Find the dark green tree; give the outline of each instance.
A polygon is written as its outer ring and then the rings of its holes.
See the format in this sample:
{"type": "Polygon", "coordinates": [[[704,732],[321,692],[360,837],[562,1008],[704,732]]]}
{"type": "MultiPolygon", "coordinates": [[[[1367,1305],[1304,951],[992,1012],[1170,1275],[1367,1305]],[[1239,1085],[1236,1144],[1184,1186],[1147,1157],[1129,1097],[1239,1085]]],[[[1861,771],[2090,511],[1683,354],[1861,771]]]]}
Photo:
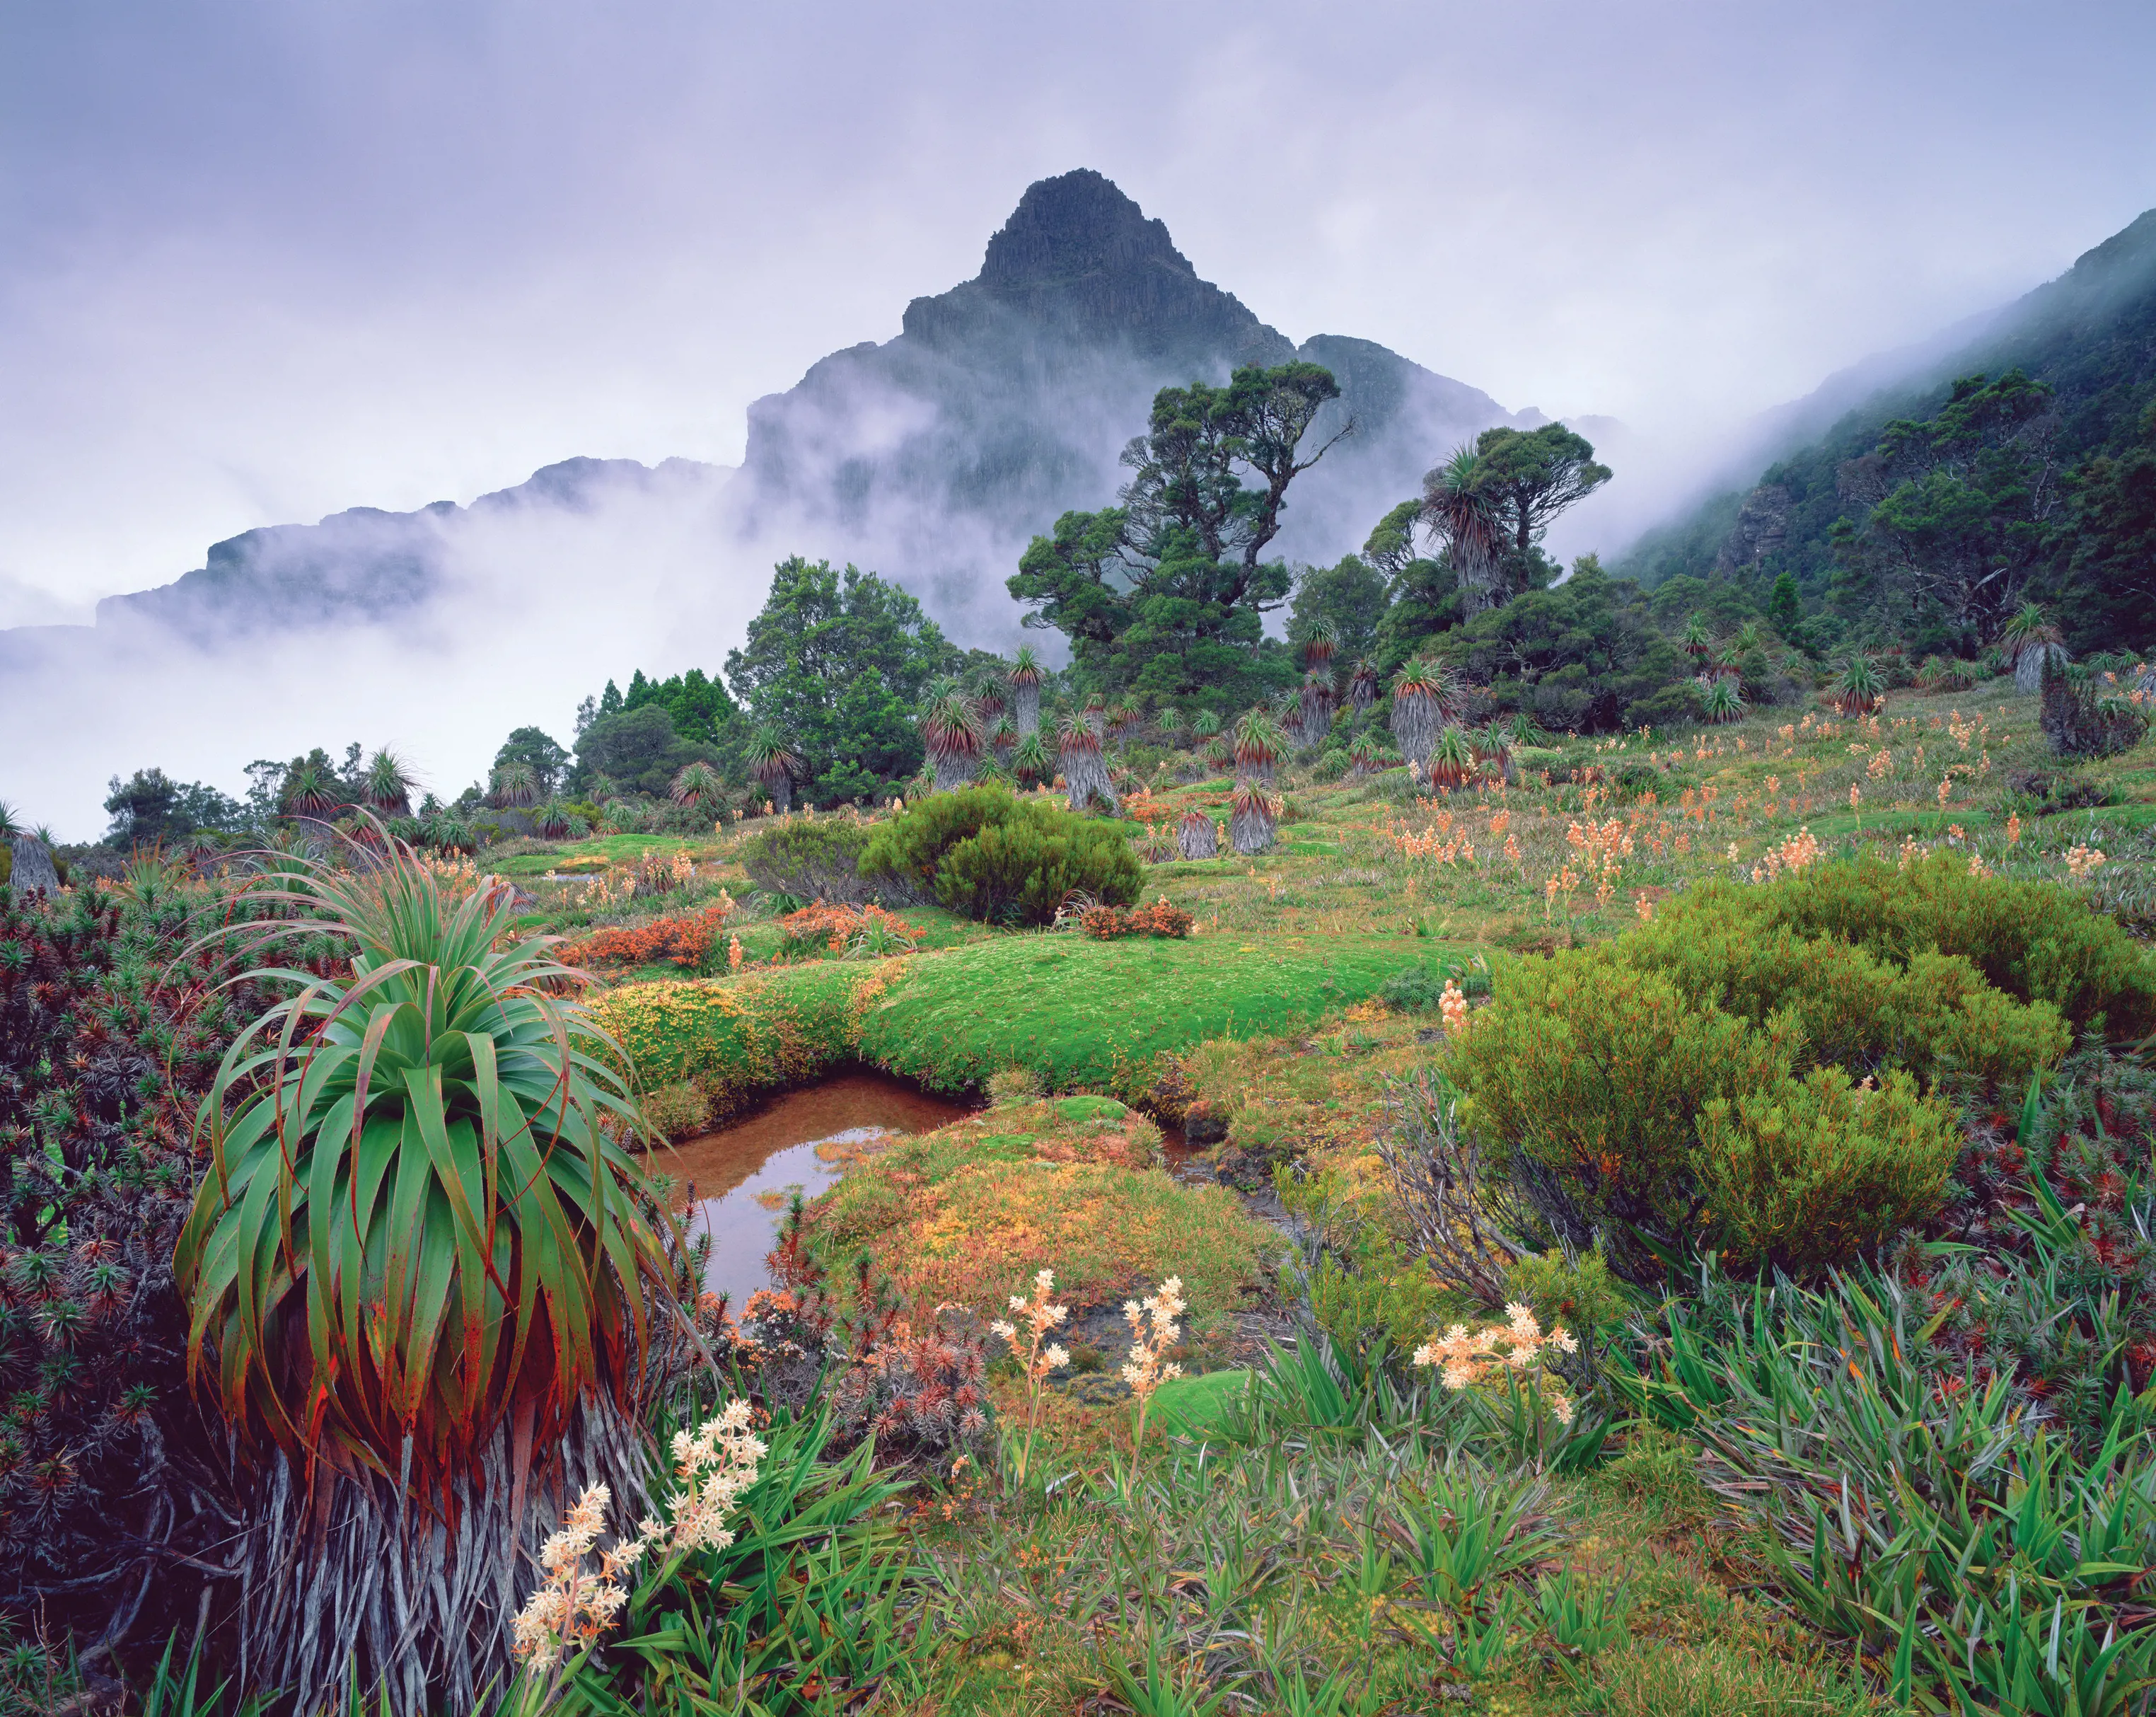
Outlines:
{"type": "Polygon", "coordinates": [[[701,668],[694,668],[662,681],[648,679],[639,671],[622,702],[624,713],[654,702],[667,709],[680,735],[696,741],[716,741],[722,737],[740,716],[738,707],[721,681],[707,676],[701,668]]]}
{"type": "Polygon", "coordinates": [[[1560,585],[1523,593],[1502,606],[1483,610],[1442,635],[1432,652],[1437,660],[1462,671],[1471,681],[1486,685],[1500,710],[1525,710],[1551,731],[1606,732],[1645,722],[1660,726],[1691,718],[1696,708],[1683,655],[1653,624],[1646,601],[1635,583],[1607,576],[1594,556],[1576,560],[1571,577],[1560,585]]]}
{"type": "Polygon", "coordinates": [[[1871,452],[1847,464],[1839,477],[1843,496],[1868,507],[1861,520],[1838,523],[1829,536],[1837,563],[1829,589],[1835,604],[1854,619],[1865,618],[1916,647],[1943,642],[1966,652],[1984,644],[2015,606],[2051,549],[2061,496],[2052,449],[2051,388],[2015,369],[1991,382],[1981,375],[1956,380],[1946,403],[1930,419],[1891,421],[1871,452]]]}
{"type": "Polygon", "coordinates": [[[1486,507],[1502,545],[1491,571],[1493,599],[1500,601],[1548,582],[1557,569],[1540,554],[1540,545],[1550,524],[1563,511],[1610,481],[1612,470],[1594,460],[1592,444],[1559,422],[1527,431],[1501,427],[1485,430],[1477,437],[1470,468],[1441,467],[1431,473],[1430,483],[1447,475],[1486,507]]]}
{"type": "Polygon", "coordinates": [[[2138,419],[2139,444],[2096,457],[2079,473],[2071,502],[2071,552],[2048,591],[2066,622],[2066,643],[2077,655],[2106,650],[2147,650],[2156,645],[2156,400],[2153,398],[2138,419]]]}
{"type": "Polygon", "coordinates": [[[1805,619],[1797,583],[1793,574],[1785,569],[1777,575],[1768,597],[1765,617],[1778,636],[1792,647],[1811,654],[1816,647],[1811,629],[1805,619]]]}
{"type": "Polygon", "coordinates": [[[778,565],[765,606],[749,626],[743,646],[728,654],[725,677],[754,723],[770,727],[801,760],[800,777],[820,803],[834,803],[868,795],[918,769],[922,751],[911,727],[914,710],[932,678],[959,667],[962,659],[911,594],[874,574],[794,557],[778,565]]]}
{"type": "Polygon", "coordinates": [[[577,779],[586,783],[603,775],[618,789],[661,798],[668,794],[675,775],[692,761],[718,762],[711,747],[693,743],[677,734],[672,718],[663,705],[648,702],[637,709],[598,717],[578,739],[577,779]]]}
{"type": "Polygon", "coordinates": [[[1378,568],[1360,556],[1348,555],[1332,567],[1305,568],[1297,578],[1286,630],[1291,642],[1300,645],[1321,619],[1333,627],[1337,654],[1348,663],[1369,655],[1389,604],[1388,579],[1378,568]]]}
{"type": "Polygon", "coordinates": [[[1340,392],[1330,372],[1311,363],[1240,368],[1224,387],[1199,383],[1158,393],[1146,433],[1132,440],[1122,458],[1132,476],[1113,508],[1063,515],[1050,536],[1034,537],[1007,586],[1014,598],[1033,606],[1024,624],[1064,632],[1081,674],[1106,691],[1134,691],[1168,702],[1204,696],[1222,703],[1241,702],[1293,676],[1292,661],[1263,639],[1263,614],[1281,604],[1292,583],[1287,568],[1263,556],[1279,530],[1288,486],[1353,428],[1352,420],[1314,449],[1302,446],[1317,413],[1340,392]]]}
{"type": "Polygon", "coordinates": [[[562,784],[572,762],[572,755],[543,731],[531,725],[514,729],[497,752],[492,766],[495,770],[511,762],[527,763],[532,770],[538,798],[545,799],[562,784]]]}
{"type": "Polygon", "coordinates": [[[122,851],[177,841],[198,830],[235,831],[245,825],[245,809],[238,802],[209,784],[176,781],[155,767],[137,770],[125,782],[111,777],[103,809],[113,818],[105,843],[122,851]]]}

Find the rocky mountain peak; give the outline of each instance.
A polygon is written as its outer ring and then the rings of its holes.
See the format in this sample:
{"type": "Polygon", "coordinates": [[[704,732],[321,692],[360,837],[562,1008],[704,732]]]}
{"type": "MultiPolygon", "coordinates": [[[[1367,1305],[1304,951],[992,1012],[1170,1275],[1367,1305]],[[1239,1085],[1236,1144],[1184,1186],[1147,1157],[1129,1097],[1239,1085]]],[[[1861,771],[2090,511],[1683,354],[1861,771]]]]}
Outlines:
{"type": "Polygon", "coordinates": [[[905,311],[904,335],[934,348],[949,349],[993,337],[983,326],[1001,310],[1030,331],[1050,331],[1065,341],[1083,346],[1126,345],[1138,354],[1279,362],[1292,352],[1291,343],[1265,325],[1232,295],[1199,278],[1160,219],[1147,218],[1138,204],[1102,174],[1084,168],[1034,182],[988,243],[979,275],[946,293],[914,301],[905,311]]]}

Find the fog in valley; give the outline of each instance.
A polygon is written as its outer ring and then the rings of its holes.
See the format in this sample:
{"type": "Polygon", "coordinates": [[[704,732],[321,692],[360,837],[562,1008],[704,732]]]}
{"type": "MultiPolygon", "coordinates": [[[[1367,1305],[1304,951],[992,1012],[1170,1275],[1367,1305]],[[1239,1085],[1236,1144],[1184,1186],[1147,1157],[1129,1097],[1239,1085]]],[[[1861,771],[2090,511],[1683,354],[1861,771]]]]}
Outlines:
{"type": "Polygon", "coordinates": [[[1358,429],[1295,487],[1275,553],[1296,563],[1337,561],[1435,463],[1481,428],[1563,419],[1592,439],[1617,479],[1562,521],[1549,550],[1608,560],[1698,496],[1750,483],[1768,459],[2156,202],[2130,146],[2152,20],[2125,7],[2087,7],[2118,49],[2095,64],[2002,8],[1830,7],[1770,20],[1698,5],[1659,6],[1653,49],[1599,8],[1369,8],[1342,19],[1267,7],[1211,24],[1116,5],[1072,23],[963,5],[922,18],[828,8],[750,18],[658,4],[622,16],[462,1],[418,13],[211,5],[186,21],[141,4],[80,13],[6,6],[0,194],[0,798],[68,840],[97,836],[107,778],[150,765],[239,794],[249,761],[354,741],[396,748],[444,798],[481,775],[509,728],[534,722],[570,743],[576,704],[611,679],[721,666],[786,554],[854,563],[901,579],[960,642],[1005,650],[1022,636],[1003,581],[1060,510],[1108,504],[1155,388],[1299,354],[1335,370],[1358,429]],[[1029,184],[1082,168],[1103,173],[1163,234],[1101,203],[1070,213],[1137,296],[1089,306],[1032,238],[982,260],[1029,184]]]}

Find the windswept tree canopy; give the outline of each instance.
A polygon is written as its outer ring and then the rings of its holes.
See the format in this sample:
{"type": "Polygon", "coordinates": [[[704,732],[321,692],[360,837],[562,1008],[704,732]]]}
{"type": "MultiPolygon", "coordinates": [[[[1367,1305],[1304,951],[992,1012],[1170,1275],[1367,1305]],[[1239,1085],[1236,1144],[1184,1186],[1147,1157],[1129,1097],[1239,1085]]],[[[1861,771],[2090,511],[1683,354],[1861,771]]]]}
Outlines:
{"type": "Polygon", "coordinates": [[[1132,476],[1112,508],[1063,515],[1050,536],[1034,538],[1007,587],[1018,600],[1034,605],[1024,624],[1060,630],[1070,640],[1077,664],[1101,684],[1173,699],[1206,689],[1237,698],[1262,690],[1263,614],[1282,603],[1292,583],[1286,567],[1262,558],[1279,530],[1288,486],[1354,427],[1350,421],[1313,448],[1303,445],[1319,410],[1340,393],[1331,373],[1316,364],[1293,362],[1269,368],[1243,367],[1222,387],[1200,383],[1159,391],[1146,433],[1132,440],[1122,457],[1132,476]]]}
{"type": "Polygon", "coordinates": [[[920,767],[923,752],[911,717],[931,680],[958,666],[958,654],[911,594],[873,573],[793,557],[778,565],[765,606],[747,628],[745,644],[726,657],[726,678],[755,722],[779,737],[799,761],[797,774],[816,800],[829,804],[870,794],[920,767]]]}

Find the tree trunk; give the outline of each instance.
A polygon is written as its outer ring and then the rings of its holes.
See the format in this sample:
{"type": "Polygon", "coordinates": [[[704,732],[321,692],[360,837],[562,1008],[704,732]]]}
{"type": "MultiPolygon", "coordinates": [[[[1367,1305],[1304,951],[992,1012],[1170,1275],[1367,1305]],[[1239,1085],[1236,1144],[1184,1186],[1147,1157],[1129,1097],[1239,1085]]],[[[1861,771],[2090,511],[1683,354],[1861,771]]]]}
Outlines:
{"type": "Polygon", "coordinates": [[[1391,716],[1391,727],[1405,758],[1419,771],[1425,770],[1438,728],[1435,700],[1427,696],[1402,696],[1395,694],[1391,716]]]}
{"type": "Polygon", "coordinates": [[[1229,832],[1231,843],[1238,854],[1247,856],[1264,851],[1274,843],[1275,821],[1268,812],[1252,806],[1235,811],[1230,818],[1229,832]]]}
{"type": "Polygon", "coordinates": [[[940,792],[950,791],[969,784],[973,779],[976,760],[973,757],[962,753],[943,753],[933,758],[933,790],[940,792]]]}
{"type": "Polygon", "coordinates": [[[1180,858],[1189,860],[1215,857],[1219,853],[1215,825],[1210,818],[1201,814],[1190,814],[1182,819],[1178,830],[1178,849],[1180,858]]]}
{"type": "Polygon", "coordinates": [[[244,1519],[228,1561],[239,1569],[235,1676],[244,1693],[283,1689],[277,1708],[300,1717],[341,1713],[354,1673],[363,1695],[385,1683],[394,1717],[473,1710],[490,1682],[498,1694],[512,1675],[511,1622],[536,1585],[537,1549],[559,1525],[568,1501],[590,1483],[606,1483],[613,1495],[609,1525],[625,1535],[651,1509],[645,1482],[653,1460],[634,1415],[604,1396],[587,1397],[549,1456],[556,1465],[515,1494],[507,1427],[497,1430],[472,1476],[454,1481],[454,1525],[411,1499],[408,1486],[375,1477],[348,1478],[317,1468],[311,1495],[305,1474],[280,1452],[259,1468],[233,1463],[232,1483],[244,1519]]]}
{"type": "Polygon", "coordinates": [[[1119,810],[1121,805],[1102,757],[1096,749],[1071,748],[1061,752],[1060,763],[1068,791],[1070,809],[1082,812],[1095,800],[1101,802],[1111,813],[1119,810]]]}
{"type": "Polygon", "coordinates": [[[1021,738],[1037,731],[1040,726],[1040,688],[1038,683],[1028,684],[1014,685],[1013,691],[1016,724],[1021,738]]]}

